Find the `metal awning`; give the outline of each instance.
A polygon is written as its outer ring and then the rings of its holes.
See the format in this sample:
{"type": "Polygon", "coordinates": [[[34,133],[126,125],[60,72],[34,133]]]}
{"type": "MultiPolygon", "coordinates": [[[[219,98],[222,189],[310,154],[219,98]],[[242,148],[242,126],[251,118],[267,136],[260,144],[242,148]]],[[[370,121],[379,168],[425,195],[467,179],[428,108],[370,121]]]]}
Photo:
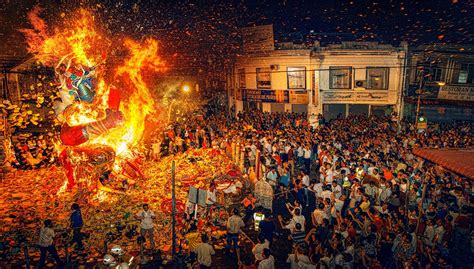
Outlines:
{"type": "Polygon", "coordinates": [[[461,148],[457,149],[453,148],[444,149],[424,148],[414,148],[413,153],[421,157],[439,165],[454,172],[474,180],[474,148],[461,148]]]}

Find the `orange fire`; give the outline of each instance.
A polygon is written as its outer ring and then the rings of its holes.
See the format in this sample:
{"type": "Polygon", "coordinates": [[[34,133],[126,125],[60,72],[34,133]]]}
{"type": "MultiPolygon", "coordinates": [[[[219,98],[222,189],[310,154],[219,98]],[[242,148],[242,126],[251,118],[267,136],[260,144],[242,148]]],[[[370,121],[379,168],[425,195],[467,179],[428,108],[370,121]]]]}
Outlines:
{"type": "Polygon", "coordinates": [[[80,9],[75,15],[73,19],[60,21],[55,29],[50,30],[45,22],[39,16],[41,9],[37,7],[27,15],[34,29],[21,29],[27,39],[29,52],[33,53],[40,62],[55,68],[60,59],[70,60],[74,66],[95,67],[95,77],[97,81],[95,88],[95,100],[92,104],[76,102],[67,109],[64,118],[71,126],[85,124],[105,118],[108,93],[111,86],[110,79],[122,92],[122,101],[119,109],[123,114],[124,119],[122,124],[97,137],[91,139],[83,145],[100,144],[112,147],[118,156],[127,157],[131,149],[139,144],[143,135],[146,117],[155,111],[155,102],[143,77],[146,72],[164,71],[166,67],[158,55],[158,41],[151,39],[146,39],[142,44],[129,39],[123,40],[123,47],[128,51],[129,56],[122,64],[114,68],[106,67],[106,53],[121,47],[116,45],[122,41],[106,37],[96,25],[93,14],[85,9],[80,9]]]}

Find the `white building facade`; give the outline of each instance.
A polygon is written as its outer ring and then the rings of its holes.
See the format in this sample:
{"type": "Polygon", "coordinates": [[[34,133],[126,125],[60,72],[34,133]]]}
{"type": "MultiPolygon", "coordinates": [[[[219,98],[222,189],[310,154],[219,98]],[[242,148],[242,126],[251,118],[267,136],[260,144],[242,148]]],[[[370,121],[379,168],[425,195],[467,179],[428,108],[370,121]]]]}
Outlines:
{"type": "Polygon", "coordinates": [[[405,82],[407,46],[398,48],[370,42],[347,42],[339,44],[322,47],[316,44],[309,49],[287,49],[268,51],[257,54],[245,55],[238,57],[228,78],[229,105],[237,112],[250,108],[256,108],[266,112],[307,112],[309,117],[314,120],[318,114],[322,114],[328,119],[340,116],[345,117],[351,114],[384,114],[388,115],[394,112],[401,113],[402,92],[405,82]]]}
{"type": "Polygon", "coordinates": [[[309,100],[308,99],[311,86],[311,60],[310,56],[311,52],[309,49],[300,49],[298,50],[276,50],[238,57],[228,81],[227,85],[230,86],[228,90],[230,106],[235,108],[236,113],[243,110],[256,108],[266,112],[307,112],[309,100]]]}

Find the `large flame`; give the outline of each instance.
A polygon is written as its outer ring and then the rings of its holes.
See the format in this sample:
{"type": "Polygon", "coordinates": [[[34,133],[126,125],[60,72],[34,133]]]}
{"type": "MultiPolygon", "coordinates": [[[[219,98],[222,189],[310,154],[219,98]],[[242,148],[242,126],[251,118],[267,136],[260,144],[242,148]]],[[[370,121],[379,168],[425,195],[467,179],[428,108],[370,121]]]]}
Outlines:
{"type": "Polygon", "coordinates": [[[93,15],[85,9],[81,9],[74,13],[72,19],[65,19],[58,23],[58,26],[49,31],[47,24],[39,15],[42,10],[38,5],[32,11],[28,13],[28,18],[34,29],[20,29],[25,34],[28,46],[28,51],[34,54],[39,61],[45,64],[53,66],[63,57],[67,55],[74,56],[76,62],[85,65],[94,65],[100,62],[102,53],[106,51],[111,41],[104,38],[96,29],[93,15]]]}
{"type": "Polygon", "coordinates": [[[165,70],[165,66],[158,55],[158,42],[152,39],[148,39],[141,43],[127,39],[122,43],[118,40],[105,37],[97,26],[92,13],[85,9],[81,9],[73,14],[74,18],[62,20],[54,30],[49,30],[46,23],[39,16],[41,10],[38,6],[29,13],[28,17],[34,29],[21,29],[27,39],[29,52],[33,53],[39,61],[54,68],[63,59],[72,59],[76,65],[81,65],[90,67],[95,66],[97,82],[95,87],[96,97],[93,104],[81,103],[75,103],[67,111],[65,118],[70,125],[86,124],[104,118],[110,84],[111,79],[122,92],[122,100],[120,108],[124,117],[123,124],[87,142],[89,144],[100,144],[112,147],[118,155],[127,155],[133,147],[138,145],[143,135],[146,117],[153,112],[155,103],[144,79],[145,72],[165,70]],[[124,47],[130,52],[128,58],[120,65],[113,68],[105,67],[107,51],[124,47]]]}
{"type": "Polygon", "coordinates": [[[129,86],[134,90],[127,101],[123,103],[121,110],[124,114],[124,124],[119,127],[112,130],[105,135],[96,139],[93,143],[105,144],[113,147],[119,155],[127,151],[132,147],[137,145],[142,136],[144,129],[146,116],[154,111],[154,100],[143,78],[143,73],[150,69],[157,71],[163,70],[164,66],[157,54],[158,50],[158,44],[156,40],[151,39],[147,39],[143,45],[130,40],[125,40],[125,45],[130,51],[130,56],[123,65],[118,67],[116,73],[127,81],[129,86]]]}

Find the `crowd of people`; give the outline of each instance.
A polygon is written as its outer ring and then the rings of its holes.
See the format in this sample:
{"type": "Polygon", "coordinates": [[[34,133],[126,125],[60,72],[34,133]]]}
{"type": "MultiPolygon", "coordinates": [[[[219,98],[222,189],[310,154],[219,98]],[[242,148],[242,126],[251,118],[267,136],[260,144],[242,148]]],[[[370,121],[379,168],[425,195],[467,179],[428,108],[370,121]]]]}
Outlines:
{"type": "Polygon", "coordinates": [[[245,208],[245,217],[236,210],[227,222],[228,236],[227,249],[238,249],[237,261],[246,268],[280,268],[275,257],[281,255],[282,249],[278,249],[279,242],[292,242],[292,249],[288,250],[286,262],[290,268],[453,268],[460,264],[454,257],[471,254],[472,188],[470,180],[424,161],[412,153],[414,147],[472,147],[472,123],[431,124],[427,130],[419,132],[412,123],[404,121],[398,123],[387,117],[350,116],[346,118],[338,118],[327,122],[320,115],[318,128],[311,127],[305,114],[279,113],[273,114],[256,111],[240,113],[234,118],[219,114],[191,124],[175,126],[163,134],[164,148],[172,152],[184,150],[188,147],[219,147],[225,150],[231,140],[245,144],[245,172],[250,173],[255,170],[256,163],[262,163],[263,177],[256,180],[264,180],[274,187],[273,210],[263,209],[244,200],[241,206],[245,208]],[[257,211],[264,212],[266,219],[260,223],[259,235],[254,246],[246,250],[237,243],[240,231],[251,229],[252,214],[257,211]],[[253,253],[251,260],[244,254],[253,253]]]}
{"type": "Polygon", "coordinates": [[[18,141],[13,145],[8,147],[12,150],[11,156],[8,156],[11,166],[17,169],[26,170],[35,169],[52,165],[56,163],[57,161],[54,143],[51,137],[47,135],[32,135],[28,138],[17,139],[18,141]]]}
{"type": "MultiPolygon", "coordinates": [[[[431,147],[438,148],[455,147],[472,148],[472,123],[431,124],[425,131],[419,132],[413,124],[405,121],[397,122],[388,117],[351,116],[327,121],[320,115],[316,129],[310,125],[305,114],[285,113],[267,113],[253,111],[230,116],[223,112],[170,126],[155,143],[149,146],[150,157],[156,159],[163,155],[185,151],[190,148],[219,148],[229,153],[230,143],[240,143],[244,156],[244,172],[247,178],[255,176],[255,170],[262,170],[261,177],[253,180],[269,182],[273,189],[273,203],[271,207],[263,206],[253,188],[244,191],[242,202],[226,208],[228,217],[220,223],[227,232],[225,254],[235,258],[235,268],[395,268],[453,268],[472,263],[470,259],[461,260],[456,257],[470,257],[471,251],[472,203],[471,180],[441,168],[414,155],[412,149],[416,147],[431,147]]],[[[216,252],[213,247],[211,234],[194,220],[191,213],[188,229],[177,231],[187,241],[185,255],[189,262],[198,268],[213,268],[213,257],[216,252]]],[[[147,237],[153,249],[153,212],[145,205],[137,217],[142,223],[141,234],[147,237]]],[[[79,228],[75,242],[82,248],[79,228]]],[[[221,206],[214,199],[207,207],[221,206]]]]}

